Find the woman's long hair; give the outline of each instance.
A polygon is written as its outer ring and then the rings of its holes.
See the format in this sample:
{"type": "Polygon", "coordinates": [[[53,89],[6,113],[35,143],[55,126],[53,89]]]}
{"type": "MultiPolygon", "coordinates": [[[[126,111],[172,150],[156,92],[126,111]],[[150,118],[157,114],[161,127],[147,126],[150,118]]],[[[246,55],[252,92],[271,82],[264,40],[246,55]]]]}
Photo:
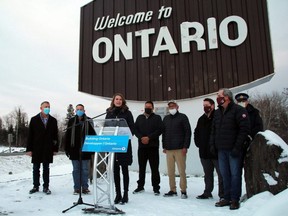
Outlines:
{"type": "Polygon", "coordinates": [[[114,103],[114,99],[115,101],[116,96],[120,96],[122,100],[121,110],[127,110],[129,109],[127,105],[126,106],[126,101],[123,95],[124,94],[119,93],[115,93],[113,96],[112,101],[111,99],[110,107],[107,109],[110,111],[114,110],[115,106],[114,103]]]}

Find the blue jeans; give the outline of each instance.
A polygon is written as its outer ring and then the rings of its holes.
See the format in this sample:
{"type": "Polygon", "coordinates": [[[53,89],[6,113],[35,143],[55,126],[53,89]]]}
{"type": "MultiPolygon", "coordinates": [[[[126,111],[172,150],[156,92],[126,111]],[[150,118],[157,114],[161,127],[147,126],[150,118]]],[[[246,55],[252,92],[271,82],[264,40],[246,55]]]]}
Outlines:
{"type": "Polygon", "coordinates": [[[244,154],[242,154],[237,157],[233,157],[230,155],[231,151],[232,150],[218,150],[218,154],[219,168],[223,179],[224,191],[224,198],[225,200],[238,201],[240,200],[242,189],[242,170],[243,158],[242,160],[243,155],[244,154]]]}
{"type": "MultiPolygon", "coordinates": [[[[33,182],[34,188],[39,188],[40,184],[40,167],[41,163],[33,163],[33,182]]],[[[43,188],[49,188],[49,175],[50,171],[49,167],[49,163],[42,163],[43,165],[43,182],[43,188]]]]}
{"type": "Polygon", "coordinates": [[[81,175],[80,177],[80,161],[78,160],[71,160],[72,162],[73,169],[72,173],[74,184],[74,190],[80,190],[82,186],[82,189],[88,189],[89,185],[88,184],[88,177],[89,173],[88,168],[89,164],[89,160],[82,160],[82,164],[81,175]]]}

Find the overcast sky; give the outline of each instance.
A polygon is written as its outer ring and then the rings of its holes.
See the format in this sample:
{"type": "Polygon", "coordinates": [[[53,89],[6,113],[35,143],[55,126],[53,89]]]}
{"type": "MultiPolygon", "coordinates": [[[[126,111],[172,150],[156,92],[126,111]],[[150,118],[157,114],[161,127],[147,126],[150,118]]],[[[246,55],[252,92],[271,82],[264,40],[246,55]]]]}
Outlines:
{"type": "MultiPolygon", "coordinates": [[[[39,105],[42,101],[47,100],[51,102],[51,113],[65,117],[67,107],[71,102],[74,106],[78,103],[82,103],[86,106],[86,110],[90,116],[97,115],[104,112],[110,102],[97,97],[78,92],[79,35],[80,8],[91,0],[0,0],[0,78],[1,82],[0,89],[0,100],[2,103],[0,107],[0,118],[12,111],[15,107],[20,106],[28,113],[29,118],[39,112],[39,105]]],[[[255,89],[260,92],[274,90],[281,91],[284,87],[288,87],[287,81],[288,65],[288,31],[287,27],[288,13],[288,0],[267,0],[270,23],[270,28],[274,60],[274,66],[276,74],[269,83],[263,84],[255,89]]]]}

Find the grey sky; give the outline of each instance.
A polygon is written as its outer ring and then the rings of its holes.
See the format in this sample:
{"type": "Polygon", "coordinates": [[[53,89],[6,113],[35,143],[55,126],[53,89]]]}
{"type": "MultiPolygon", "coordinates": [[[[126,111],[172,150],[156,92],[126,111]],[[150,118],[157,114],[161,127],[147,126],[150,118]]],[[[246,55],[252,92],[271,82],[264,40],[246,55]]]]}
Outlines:
{"type": "MultiPolygon", "coordinates": [[[[17,106],[21,105],[28,114],[29,118],[39,112],[39,105],[42,101],[47,100],[51,102],[51,113],[56,115],[65,116],[68,104],[72,104],[83,103],[86,107],[87,112],[92,116],[99,114],[105,111],[110,102],[97,97],[78,92],[79,27],[80,19],[80,7],[91,1],[88,0],[29,0],[25,1],[21,0],[0,0],[0,78],[1,82],[0,89],[0,100],[2,104],[0,108],[0,116],[2,117],[10,112],[17,106]]],[[[287,83],[288,79],[287,75],[288,69],[288,30],[285,23],[288,19],[288,0],[268,0],[268,6],[270,22],[270,28],[274,60],[274,65],[276,74],[269,83],[264,84],[252,90],[261,92],[275,90],[281,91],[284,87],[288,87],[287,83]]]]}

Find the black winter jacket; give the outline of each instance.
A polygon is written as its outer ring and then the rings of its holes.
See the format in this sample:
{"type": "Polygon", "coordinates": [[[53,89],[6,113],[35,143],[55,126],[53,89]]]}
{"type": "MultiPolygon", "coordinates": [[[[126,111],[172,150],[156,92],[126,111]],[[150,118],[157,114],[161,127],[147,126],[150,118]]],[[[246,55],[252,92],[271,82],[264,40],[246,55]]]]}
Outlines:
{"type": "Polygon", "coordinates": [[[32,117],[29,126],[29,132],[27,141],[27,145],[26,152],[32,151],[32,163],[53,163],[53,152],[58,152],[59,145],[58,138],[58,133],[57,120],[49,114],[48,121],[46,127],[44,125],[40,116],[40,114],[35,115],[37,116],[32,117]]]}
{"type": "MultiPolygon", "coordinates": [[[[82,145],[84,141],[85,137],[85,135],[96,135],[95,131],[93,127],[93,123],[85,120],[90,118],[85,115],[84,115],[82,120],[79,124],[79,118],[76,116],[72,117],[68,122],[67,129],[65,135],[65,151],[70,160],[78,160],[80,159],[80,152],[82,148],[82,145]],[[75,126],[74,144],[72,147],[71,143],[71,139],[72,127],[75,126]],[[88,130],[86,130],[87,125],[88,126],[88,130]],[[81,137],[82,134],[82,139],[81,137]]],[[[83,160],[87,160],[91,159],[92,152],[81,152],[82,157],[81,158],[83,160]]]]}
{"type": "Polygon", "coordinates": [[[234,149],[240,152],[244,150],[243,145],[244,141],[246,140],[248,135],[250,131],[250,123],[248,115],[246,109],[238,105],[233,102],[230,102],[227,107],[225,111],[221,105],[215,112],[212,127],[210,140],[210,144],[218,149],[223,149],[230,150],[234,149]]]}
{"type": "Polygon", "coordinates": [[[169,150],[173,150],[185,148],[189,148],[191,140],[191,128],[188,117],[185,114],[177,112],[174,116],[170,114],[164,117],[163,122],[163,124],[162,145],[163,149],[169,150]]]}
{"type": "MultiPolygon", "coordinates": [[[[110,109],[112,110],[107,109],[106,119],[114,119],[121,118],[125,119],[132,134],[134,135],[135,127],[133,116],[131,112],[127,109],[120,109],[122,110],[116,109],[110,109]]],[[[129,139],[127,151],[126,153],[115,153],[115,160],[118,161],[119,165],[131,165],[133,161],[132,150],[131,140],[129,139]]]]}
{"type": "Polygon", "coordinates": [[[261,116],[260,118],[259,110],[255,108],[250,104],[248,104],[246,108],[246,109],[248,113],[251,127],[251,131],[250,134],[253,139],[257,133],[261,131],[263,131],[263,122],[261,116]]]}
{"type": "Polygon", "coordinates": [[[213,119],[214,117],[214,113],[215,111],[213,110],[209,117],[204,113],[198,120],[197,123],[196,127],[194,131],[194,139],[195,145],[199,148],[199,152],[200,158],[205,159],[217,159],[217,157],[216,155],[211,153],[210,151],[210,147],[209,142],[212,124],[213,119]]]}
{"type": "Polygon", "coordinates": [[[136,120],[135,125],[135,134],[138,139],[139,148],[159,148],[159,136],[161,135],[162,131],[162,120],[160,116],[155,114],[156,113],[151,113],[148,118],[143,114],[139,115],[136,120]],[[150,137],[149,138],[149,143],[147,144],[143,144],[142,145],[141,138],[146,136],[150,137]]]}

